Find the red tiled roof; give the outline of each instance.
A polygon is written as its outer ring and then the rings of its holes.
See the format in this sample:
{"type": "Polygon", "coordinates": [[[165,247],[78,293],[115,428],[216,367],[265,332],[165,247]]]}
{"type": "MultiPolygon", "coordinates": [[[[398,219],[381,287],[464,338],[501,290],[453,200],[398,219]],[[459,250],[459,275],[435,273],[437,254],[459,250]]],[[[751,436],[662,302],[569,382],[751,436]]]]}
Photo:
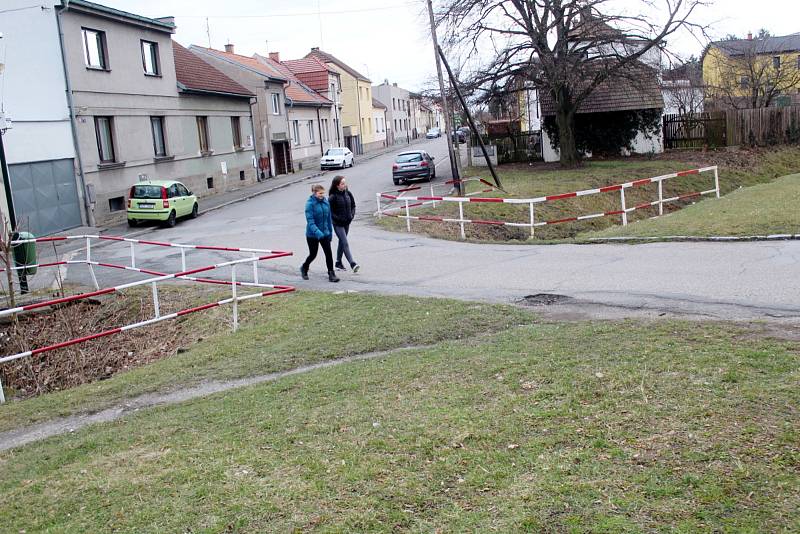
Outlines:
{"type": "Polygon", "coordinates": [[[281,63],[285,66],[299,79],[315,91],[328,91],[329,73],[336,73],[324,63],[314,56],[300,59],[283,61],[281,63]]]}
{"type": "Polygon", "coordinates": [[[310,53],[305,56],[306,58],[315,57],[326,63],[333,63],[354,77],[361,81],[371,82],[370,80],[348,65],[331,54],[315,48],[310,53]]]}
{"type": "Polygon", "coordinates": [[[267,67],[280,73],[280,76],[286,79],[288,83],[285,87],[286,96],[296,104],[329,105],[333,103],[306,85],[285,65],[270,58],[256,54],[254,59],[267,67]]]}
{"type": "Polygon", "coordinates": [[[249,97],[253,95],[250,91],[229,78],[196,55],[173,40],[173,51],[176,75],[177,80],[182,89],[189,91],[197,91],[249,97]]]}
{"type": "Polygon", "coordinates": [[[233,53],[226,52],[211,48],[200,47],[192,44],[192,48],[217,57],[223,59],[236,63],[260,74],[267,77],[278,79],[282,81],[286,81],[286,77],[282,76],[280,72],[269,65],[265,64],[254,58],[233,53]]]}

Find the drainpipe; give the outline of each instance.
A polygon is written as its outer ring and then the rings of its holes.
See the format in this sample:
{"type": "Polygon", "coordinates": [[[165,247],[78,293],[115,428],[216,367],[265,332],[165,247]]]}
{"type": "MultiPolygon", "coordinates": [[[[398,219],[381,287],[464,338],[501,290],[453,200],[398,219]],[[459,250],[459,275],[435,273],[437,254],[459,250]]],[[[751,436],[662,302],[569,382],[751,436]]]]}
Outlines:
{"type": "MultiPolygon", "coordinates": [[[[286,95],[285,100],[289,102],[289,107],[286,111],[287,130],[289,134],[288,149],[288,158],[291,170],[290,172],[294,174],[294,163],[292,155],[293,143],[292,134],[293,132],[291,122],[289,118],[289,112],[293,107],[293,101],[286,95]]],[[[298,133],[299,136],[299,130],[298,133]]]]}
{"type": "Polygon", "coordinates": [[[61,22],[61,15],[69,9],[69,0],[64,0],[62,11],[56,8],[56,19],[59,36],[60,52],[64,73],[68,106],[70,117],[70,122],[72,137],[78,165],[78,176],[81,189],[81,193],[84,203],[87,226],[94,227],[96,223],[93,211],[87,195],[87,188],[76,126],[76,118],[67,60],[65,54],[64,37],[63,28],[61,22]]]}
{"type": "Polygon", "coordinates": [[[321,156],[324,156],[323,138],[322,133],[320,115],[319,110],[319,106],[318,108],[317,106],[316,111],[318,122],[319,140],[320,146],[321,156]]]}
{"type": "Polygon", "coordinates": [[[361,124],[362,120],[360,102],[360,88],[358,84],[359,82],[358,78],[356,78],[357,107],[358,111],[358,118],[357,122],[359,131],[359,138],[361,151],[360,154],[363,154],[363,146],[364,138],[362,129],[361,124]]]}

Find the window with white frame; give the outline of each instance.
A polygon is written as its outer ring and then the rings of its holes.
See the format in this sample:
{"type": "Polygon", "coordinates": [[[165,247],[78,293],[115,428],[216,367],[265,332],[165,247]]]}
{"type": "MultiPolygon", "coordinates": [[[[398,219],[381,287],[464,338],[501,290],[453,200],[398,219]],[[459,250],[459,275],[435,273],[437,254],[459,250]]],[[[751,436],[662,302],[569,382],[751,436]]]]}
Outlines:
{"type": "Polygon", "coordinates": [[[314,125],[313,120],[308,120],[307,123],[308,134],[309,138],[309,143],[311,144],[315,144],[314,125]]]}
{"type": "Polygon", "coordinates": [[[291,132],[292,140],[295,145],[300,145],[300,133],[299,120],[292,120],[292,128],[291,132]]]}
{"type": "Polygon", "coordinates": [[[104,70],[108,70],[108,59],[105,32],[88,28],[81,28],[85,63],[87,68],[104,70]]]}
{"type": "Polygon", "coordinates": [[[274,115],[280,115],[280,94],[278,93],[272,93],[271,95],[272,113],[274,115]]]}
{"type": "Polygon", "coordinates": [[[115,162],[114,138],[113,133],[113,118],[106,116],[96,116],[95,120],[96,138],[98,147],[99,163],[111,163],[115,162]]]}
{"type": "Polygon", "coordinates": [[[164,131],[164,116],[153,116],[150,118],[151,122],[151,127],[153,138],[154,153],[155,157],[166,157],[167,155],[166,143],[164,131]]]}
{"type": "Polygon", "coordinates": [[[158,44],[150,41],[142,40],[141,43],[141,48],[143,67],[145,75],[154,76],[160,75],[160,64],[158,50],[158,44]]]}

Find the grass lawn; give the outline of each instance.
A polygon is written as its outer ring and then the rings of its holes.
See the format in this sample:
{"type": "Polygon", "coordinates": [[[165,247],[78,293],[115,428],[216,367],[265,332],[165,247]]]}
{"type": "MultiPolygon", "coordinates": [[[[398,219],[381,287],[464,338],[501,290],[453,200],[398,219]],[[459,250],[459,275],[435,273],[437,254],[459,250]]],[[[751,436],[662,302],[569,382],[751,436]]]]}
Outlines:
{"type": "MultiPolygon", "coordinates": [[[[303,365],[351,355],[406,346],[433,343],[459,335],[472,336],[505,328],[510,324],[530,322],[533,317],[524,311],[510,306],[494,306],[441,299],[425,299],[406,297],[377,297],[360,294],[337,295],[328,293],[303,291],[243,303],[240,307],[240,329],[233,335],[229,329],[230,308],[226,307],[191,315],[177,321],[138,330],[141,336],[151,335],[155,344],[161,339],[155,330],[180,331],[194,343],[163,359],[117,374],[108,379],[20,401],[12,401],[0,406],[0,431],[66,415],[103,409],[140,394],[196,384],[202,380],[239,378],[295,368],[303,365]]],[[[129,341],[107,337],[121,351],[131,350],[129,341]]],[[[51,359],[76,357],[66,351],[59,351],[45,356],[51,359]]],[[[85,350],[91,351],[94,342],[84,345],[85,350]]],[[[202,303],[216,300],[207,295],[202,303]]],[[[192,294],[192,288],[183,288],[184,293],[192,294]]]]}
{"type": "MultiPolygon", "coordinates": [[[[443,341],[431,348],[347,364],[170,407],[147,410],[121,420],[0,454],[0,524],[5,531],[114,532],[389,532],[651,532],[787,532],[800,530],[800,355],[796,344],[765,337],[731,325],[676,322],[611,322],[525,325],[507,315],[503,330],[479,338],[443,341]]],[[[347,342],[310,308],[295,319],[306,348],[347,342]]],[[[243,359],[259,358],[271,348],[252,334],[234,336],[243,359]]],[[[373,320],[395,313],[398,304],[382,297],[355,297],[371,307],[373,320]]],[[[415,322],[397,342],[436,338],[415,322]]],[[[367,330],[377,338],[385,335],[378,326],[367,330]]]]}
{"type": "MultiPolygon", "coordinates": [[[[528,198],[594,188],[709,165],[719,165],[721,193],[725,195],[740,188],[770,182],[777,178],[800,171],[800,147],[785,147],[771,150],[742,150],[737,152],[701,153],[669,153],[657,159],[638,158],[604,161],[588,161],[579,169],[563,170],[554,165],[506,165],[499,168],[501,181],[508,194],[488,193],[482,196],[506,196],[518,198],[528,198]]],[[[536,228],[535,239],[530,239],[529,229],[478,225],[466,225],[467,239],[479,241],[503,241],[536,242],[571,239],[581,233],[599,231],[622,224],[619,215],[536,228]]],[[[553,220],[620,209],[619,191],[568,199],[536,206],[536,221],[553,220]]],[[[466,205],[465,218],[496,220],[525,223],[529,220],[528,207],[489,203],[466,205]]],[[[664,182],[664,197],[713,189],[713,173],[682,177],[664,182]]],[[[458,224],[412,221],[412,231],[447,239],[460,239],[458,224]]],[[[628,207],[657,199],[657,185],[626,189],[626,203],[628,207]]],[[[454,203],[421,209],[416,212],[457,218],[459,208],[454,203]]],[[[384,217],[379,223],[390,230],[405,231],[405,220],[384,217]]],[[[643,220],[657,215],[657,207],[628,213],[629,221],[643,220]]],[[[487,170],[471,168],[464,174],[492,180],[487,170]]],[[[665,210],[676,211],[692,203],[688,201],[665,205],[665,210]]],[[[782,222],[776,219],[775,226],[782,222]]]]}
{"type": "Polygon", "coordinates": [[[658,237],[674,235],[695,236],[734,236],[761,235],[785,233],[800,234],[800,174],[794,174],[774,181],[737,190],[719,199],[709,199],[659,218],[639,221],[626,227],[618,226],[597,232],[588,232],[579,234],[578,238],[612,237],[623,236],[646,237],[658,237]]]}

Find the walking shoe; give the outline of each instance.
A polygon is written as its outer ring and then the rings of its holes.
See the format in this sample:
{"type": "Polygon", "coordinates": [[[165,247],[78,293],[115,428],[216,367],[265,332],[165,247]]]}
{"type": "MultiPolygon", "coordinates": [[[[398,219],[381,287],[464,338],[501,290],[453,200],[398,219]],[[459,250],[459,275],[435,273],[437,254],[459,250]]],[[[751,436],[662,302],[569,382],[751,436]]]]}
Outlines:
{"type": "Polygon", "coordinates": [[[343,271],[346,271],[346,269],[342,262],[341,261],[335,263],[335,269],[343,271]]]}
{"type": "Polygon", "coordinates": [[[309,280],[308,271],[308,267],[304,266],[306,265],[301,265],[300,268],[300,273],[303,280],[309,280]]]}
{"type": "Polygon", "coordinates": [[[335,271],[328,271],[328,275],[330,283],[331,282],[338,282],[341,280],[336,276],[335,271]]]}
{"type": "Polygon", "coordinates": [[[360,265],[356,263],[357,264],[353,264],[351,268],[352,268],[353,273],[357,273],[360,269],[360,265]]]}

